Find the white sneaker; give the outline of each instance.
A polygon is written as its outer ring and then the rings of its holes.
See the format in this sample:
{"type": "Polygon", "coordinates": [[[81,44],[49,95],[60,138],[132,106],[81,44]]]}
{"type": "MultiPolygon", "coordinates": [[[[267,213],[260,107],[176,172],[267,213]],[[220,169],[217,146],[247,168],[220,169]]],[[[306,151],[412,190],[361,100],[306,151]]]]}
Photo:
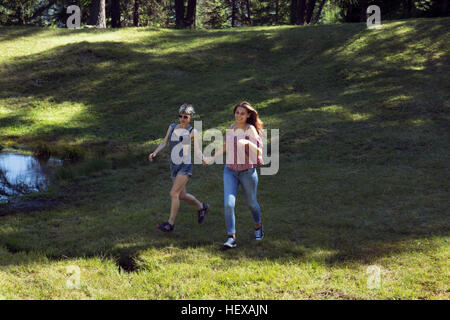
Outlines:
{"type": "Polygon", "coordinates": [[[237,245],[236,241],[232,238],[230,238],[232,237],[228,238],[226,242],[224,243],[224,247],[227,248],[235,248],[237,245]]]}

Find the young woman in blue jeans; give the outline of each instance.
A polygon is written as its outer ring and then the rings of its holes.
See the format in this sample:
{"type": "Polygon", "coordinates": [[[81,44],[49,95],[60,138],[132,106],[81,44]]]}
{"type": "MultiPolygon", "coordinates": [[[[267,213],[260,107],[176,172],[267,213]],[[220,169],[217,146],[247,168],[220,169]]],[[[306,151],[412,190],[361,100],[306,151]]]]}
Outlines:
{"type": "MultiPolygon", "coordinates": [[[[171,178],[173,183],[170,193],[171,201],[171,207],[170,216],[168,221],[157,225],[158,229],[164,232],[170,232],[174,230],[174,224],[180,205],[180,200],[183,200],[198,209],[198,224],[202,223],[210,207],[209,204],[200,202],[192,195],[186,192],[186,185],[193,172],[193,165],[190,158],[190,154],[184,155],[183,150],[190,150],[190,148],[182,148],[188,145],[190,147],[191,141],[197,133],[189,124],[195,113],[194,108],[189,104],[183,104],[179,110],[180,125],[175,123],[170,125],[163,141],[154,152],[149,155],[150,163],[169,142],[170,156],[171,154],[170,165],[171,178]]],[[[203,156],[200,151],[199,155],[203,160],[203,156]]],[[[196,150],[200,150],[198,144],[196,150]]]]}
{"type": "Polygon", "coordinates": [[[224,207],[225,217],[228,239],[224,244],[224,248],[235,248],[237,245],[236,241],[235,218],[235,205],[238,188],[241,184],[245,196],[246,202],[252,214],[254,222],[254,231],[256,240],[262,240],[264,236],[260,207],[257,201],[257,192],[258,178],[256,167],[263,164],[262,155],[262,140],[260,136],[263,131],[263,125],[256,110],[247,102],[241,102],[235,106],[234,110],[235,122],[227,131],[226,142],[222,150],[211,157],[204,160],[204,165],[213,162],[215,158],[227,152],[227,159],[223,174],[224,190],[224,207]]]}

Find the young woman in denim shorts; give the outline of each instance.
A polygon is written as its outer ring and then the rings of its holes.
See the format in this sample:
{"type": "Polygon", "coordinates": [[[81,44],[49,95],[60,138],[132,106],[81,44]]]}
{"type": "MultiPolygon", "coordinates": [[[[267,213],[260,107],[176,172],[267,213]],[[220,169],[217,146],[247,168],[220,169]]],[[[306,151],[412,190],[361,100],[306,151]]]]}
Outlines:
{"type": "Polygon", "coordinates": [[[257,201],[257,193],[258,177],[256,169],[257,166],[263,165],[262,152],[262,140],[260,136],[263,132],[263,125],[256,110],[247,102],[241,102],[235,106],[234,110],[235,122],[227,131],[226,138],[226,142],[222,150],[218,152],[212,157],[204,159],[204,164],[208,164],[214,161],[215,158],[226,152],[227,157],[223,175],[224,187],[224,208],[226,225],[228,238],[224,245],[226,249],[236,247],[235,215],[234,211],[236,198],[239,185],[243,186],[242,187],[247,204],[252,214],[254,222],[254,232],[256,240],[262,240],[264,236],[260,207],[257,201]]]}
{"type": "MultiPolygon", "coordinates": [[[[186,192],[186,185],[193,172],[193,165],[190,156],[190,148],[191,140],[197,135],[197,131],[190,126],[190,122],[195,113],[194,108],[189,104],[183,104],[179,110],[179,114],[180,124],[173,123],[169,126],[164,140],[157,148],[154,152],[149,155],[149,160],[152,162],[159,152],[169,143],[170,155],[170,173],[173,184],[170,192],[171,202],[171,207],[170,216],[168,221],[157,225],[158,229],[165,232],[170,232],[174,230],[175,221],[180,205],[180,200],[183,200],[189,204],[195,206],[198,210],[198,223],[202,223],[210,207],[209,204],[200,202],[192,195],[186,192]]],[[[203,155],[199,151],[199,155],[203,160],[203,155]]],[[[197,146],[196,151],[201,149],[197,146]]]]}

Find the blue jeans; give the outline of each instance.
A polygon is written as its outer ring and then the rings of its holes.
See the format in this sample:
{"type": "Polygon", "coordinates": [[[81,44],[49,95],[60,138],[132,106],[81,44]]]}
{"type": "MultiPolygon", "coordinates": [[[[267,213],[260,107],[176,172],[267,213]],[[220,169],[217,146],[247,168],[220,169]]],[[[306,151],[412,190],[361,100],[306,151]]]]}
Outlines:
{"type": "Polygon", "coordinates": [[[232,235],[235,234],[235,216],[234,211],[235,205],[235,201],[239,185],[242,185],[242,187],[247,204],[252,214],[255,225],[261,223],[261,216],[260,207],[257,201],[257,191],[258,177],[256,167],[242,172],[232,170],[225,166],[223,175],[224,187],[224,207],[226,227],[228,235],[232,235]]]}

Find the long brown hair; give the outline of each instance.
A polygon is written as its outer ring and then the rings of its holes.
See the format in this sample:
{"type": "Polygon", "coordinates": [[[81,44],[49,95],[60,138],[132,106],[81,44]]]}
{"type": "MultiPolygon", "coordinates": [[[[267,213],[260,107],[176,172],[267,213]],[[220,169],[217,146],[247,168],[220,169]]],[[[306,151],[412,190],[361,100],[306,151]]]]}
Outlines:
{"type": "Polygon", "coordinates": [[[247,117],[247,122],[255,127],[259,135],[261,135],[263,131],[263,122],[260,120],[258,112],[247,102],[243,101],[235,105],[233,112],[233,114],[235,113],[237,108],[240,107],[245,108],[250,115],[248,119],[247,117]]]}

